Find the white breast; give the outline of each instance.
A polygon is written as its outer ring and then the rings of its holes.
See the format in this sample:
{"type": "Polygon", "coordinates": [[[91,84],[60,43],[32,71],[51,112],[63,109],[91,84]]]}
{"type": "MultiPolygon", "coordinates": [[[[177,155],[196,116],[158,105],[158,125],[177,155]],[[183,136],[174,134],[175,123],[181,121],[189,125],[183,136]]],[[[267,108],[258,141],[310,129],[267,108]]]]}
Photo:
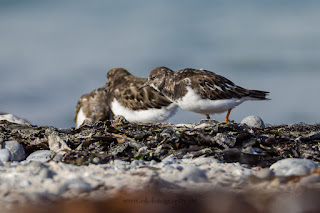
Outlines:
{"type": "Polygon", "coordinates": [[[187,91],[186,95],[180,99],[176,100],[176,103],[182,108],[186,110],[202,114],[210,114],[221,113],[233,108],[238,105],[247,100],[253,99],[249,97],[245,97],[240,99],[235,98],[218,100],[202,99],[200,95],[195,92],[191,87],[188,86],[186,87],[187,91]]]}
{"type": "Polygon", "coordinates": [[[81,107],[77,115],[76,124],[76,126],[77,128],[83,124],[83,122],[87,119],[88,121],[89,117],[88,119],[87,117],[83,112],[82,107],[81,107]]]}
{"type": "Polygon", "coordinates": [[[132,110],[125,107],[120,104],[117,100],[118,99],[114,99],[111,104],[111,109],[115,116],[116,115],[121,115],[125,117],[129,122],[160,122],[165,120],[174,115],[178,106],[174,103],[169,105],[166,107],[162,107],[161,109],[157,109],[153,108],[146,110],[132,110]]]}

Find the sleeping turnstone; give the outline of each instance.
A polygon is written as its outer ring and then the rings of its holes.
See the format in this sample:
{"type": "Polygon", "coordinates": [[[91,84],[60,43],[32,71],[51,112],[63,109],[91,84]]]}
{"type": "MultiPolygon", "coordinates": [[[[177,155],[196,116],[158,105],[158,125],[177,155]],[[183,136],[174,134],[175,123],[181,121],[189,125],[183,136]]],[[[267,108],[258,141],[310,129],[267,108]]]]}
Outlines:
{"type": "Polygon", "coordinates": [[[190,69],[190,68],[185,69],[175,72],[168,68],[164,67],[157,67],[150,72],[148,80],[141,88],[147,86],[151,86],[164,95],[170,100],[186,110],[205,115],[210,119],[210,114],[220,113],[228,111],[227,115],[224,121],[229,123],[229,116],[232,109],[247,100],[267,100],[266,95],[270,92],[255,90],[251,90],[240,87],[224,77],[209,71],[205,70],[190,69]]]}
{"type": "Polygon", "coordinates": [[[107,120],[112,118],[112,113],[108,104],[108,100],[107,91],[105,88],[100,88],[93,90],[90,94],[86,94],[82,95],[77,104],[76,109],[74,120],[77,128],[82,125],[84,121],[94,122],[107,120]]]}
{"type": "Polygon", "coordinates": [[[125,117],[129,122],[159,122],[163,121],[167,119],[174,114],[178,106],[170,101],[164,96],[160,93],[155,90],[151,87],[146,87],[140,90],[139,89],[147,80],[147,79],[134,76],[126,70],[122,68],[112,68],[107,74],[107,81],[106,85],[108,88],[108,94],[110,98],[110,107],[114,115],[121,115],[125,117]]]}

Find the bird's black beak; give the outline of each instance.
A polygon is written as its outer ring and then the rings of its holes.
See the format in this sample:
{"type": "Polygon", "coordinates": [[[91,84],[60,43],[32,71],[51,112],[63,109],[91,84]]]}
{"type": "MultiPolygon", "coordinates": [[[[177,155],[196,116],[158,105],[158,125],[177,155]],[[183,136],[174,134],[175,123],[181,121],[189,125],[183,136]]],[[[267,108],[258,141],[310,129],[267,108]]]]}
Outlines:
{"type": "Polygon", "coordinates": [[[150,86],[150,83],[148,81],[146,82],[141,86],[138,88],[139,90],[145,87],[150,86]]]}
{"type": "Polygon", "coordinates": [[[108,86],[109,88],[109,82],[107,81],[103,87],[105,90],[108,86]]]}

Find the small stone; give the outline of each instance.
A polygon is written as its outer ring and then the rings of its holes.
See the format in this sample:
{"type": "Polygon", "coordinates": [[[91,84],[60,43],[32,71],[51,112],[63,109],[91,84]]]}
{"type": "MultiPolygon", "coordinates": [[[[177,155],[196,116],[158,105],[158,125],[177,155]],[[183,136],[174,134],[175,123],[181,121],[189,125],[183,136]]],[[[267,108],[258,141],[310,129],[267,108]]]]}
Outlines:
{"type": "Polygon", "coordinates": [[[44,162],[42,163],[48,162],[54,157],[55,153],[49,150],[39,150],[37,151],[36,151],[32,153],[28,156],[26,160],[28,162],[33,161],[44,162]]]}
{"type": "Polygon", "coordinates": [[[206,173],[202,170],[192,165],[183,165],[183,169],[180,176],[181,180],[187,181],[200,182],[207,182],[208,180],[206,173]]]}
{"type": "Polygon", "coordinates": [[[158,164],[157,163],[155,160],[151,160],[149,164],[150,166],[154,166],[158,164]]]}
{"type": "Polygon", "coordinates": [[[19,180],[18,185],[22,188],[24,188],[29,186],[33,184],[27,179],[24,179],[20,181],[19,180]]]}
{"type": "Polygon", "coordinates": [[[19,142],[15,141],[5,141],[4,144],[3,148],[9,150],[11,154],[11,160],[14,161],[21,161],[25,159],[26,157],[25,151],[23,147],[19,142]]]}
{"type": "Polygon", "coordinates": [[[146,154],[148,151],[148,147],[146,146],[141,147],[138,151],[138,154],[146,154]]]}
{"type": "Polygon", "coordinates": [[[69,146],[67,145],[66,141],[59,137],[59,136],[53,134],[48,136],[48,142],[50,150],[54,152],[62,155],[66,153],[66,151],[71,150],[69,146]]]}
{"type": "Polygon", "coordinates": [[[298,176],[307,175],[318,168],[318,164],[315,162],[311,160],[307,159],[291,158],[286,158],[288,159],[283,159],[278,161],[269,167],[277,176],[298,176]]]}
{"type": "Polygon", "coordinates": [[[12,114],[1,114],[0,116],[0,120],[5,120],[10,122],[13,123],[25,125],[33,125],[30,122],[24,119],[18,117],[12,114]]]}
{"type": "Polygon", "coordinates": [[[54,172],[53,172],[47,168],[42,168],[39,172],[39,174],[38,174],[40,178],[45,179],[49,179],[53,178],[54,174],[54,172]]]}
{"type": "Polygon", "coordinates": [[[160,164],[165,165],[169,165],[177,162],[178,161],[171,156],[169,156],[165,158],[161,161],[163,162],[160,162],[160,164]]]}
{"type": "Polygon", "coordinates": [[[9,162],[11,159],[11,152],[9,150],[5,149],[0,149],[0,160],[3,162],[9,162]]]}
{"type": "Polygon", "coordinates": [[[220,145],[226,149],[234,147],[234,146],[236,142],[236,138],[231,135],[230,135],[226,133],[217,133],[215,137],[213,138],[216,143],[220,145]]]}
{"type": "Polygon", "coordinates": [[[264,122],[263,121],[260,117],[254,116],[249,116],[245,118],[241,121],[241,124],[245,124],[250,127],[259,128],[264,128],[265,126],[264,122]]]}
{"type": "Polygon", "coordinates": [[[171,172],[177,169],[173,166],[171,165],[165,165],[163,168],[164,171],[167,172],[171,172]]]}
{"type": "Polygon", "coordinates": [[[67,191],[70,190],[74,191],[78,193],[88,192],[92,190],[92,188],[89,183],[85,182],[82,178],[78,177],[74,177],[76,178],[72,178],[68,180],[67,180],[59,187],[58,192],[59,195],[63,194],[67,191]]]}
{"type": "Polygon", "coordinates": [[[267,180],[272,178],[274,174],[273,171],[268,168],[264,168],[262,169],[255,174],[257,178],[258,177],[260,179],[267,180]]]}
{"type": "Polygon", "coordinates": [[[130,167],[133,168],[138,167],[144,165],[146,165],[144,161],[140,160],[135,160],[131,162],[130,167]]]}

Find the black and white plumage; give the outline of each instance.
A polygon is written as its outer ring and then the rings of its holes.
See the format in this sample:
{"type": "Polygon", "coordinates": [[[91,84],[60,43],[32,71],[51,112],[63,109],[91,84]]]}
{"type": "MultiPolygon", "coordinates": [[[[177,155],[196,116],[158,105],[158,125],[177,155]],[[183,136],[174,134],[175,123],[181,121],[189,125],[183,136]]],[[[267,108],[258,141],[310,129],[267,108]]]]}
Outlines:
{"type": "Polygon", "coordinates": [[[225,121],[228,122],[228,118],[230,113],[233,108],[248,100],[267,100],[266,95],[270,92],[246,89],[236,85],[231,81],[224,77],[207,70],[200,70],[188,68],[175,72],[166,67],[157,67],[150,72],[148,80],[141,88],[145,86],[151,86],[164,95],[170,100],[186,110],[206,115],[209,120],[211,114],[220,113],[228,111],[225,121]]]}
{"type": "Polygon", "coordinates": [[[159,122],[163,121],[167,119],[175,113],[178,106],[170,101],[163,95],[151,87],[146,87],[140,90],[139,89],[148,79],[137,77],[129,73],[126,69],[122,68],[112,68],[107,74],[107,81],[106,86],[108,89],[109,105],[114,115],[121,115],[125,117],[129,122],[159,122]]]}
{"type": "Polygon", "coordinates": [[[76,109],[74,120],[76,124],[76,127],[80,127],[85,121],[90,122],[103,121],[112,119],[113,115],[109,106],[108,96],[107,91],[105,88],[100,88],[93,90],[91,93],[82,95],[79,100],[77,104],[76,109]]]}

